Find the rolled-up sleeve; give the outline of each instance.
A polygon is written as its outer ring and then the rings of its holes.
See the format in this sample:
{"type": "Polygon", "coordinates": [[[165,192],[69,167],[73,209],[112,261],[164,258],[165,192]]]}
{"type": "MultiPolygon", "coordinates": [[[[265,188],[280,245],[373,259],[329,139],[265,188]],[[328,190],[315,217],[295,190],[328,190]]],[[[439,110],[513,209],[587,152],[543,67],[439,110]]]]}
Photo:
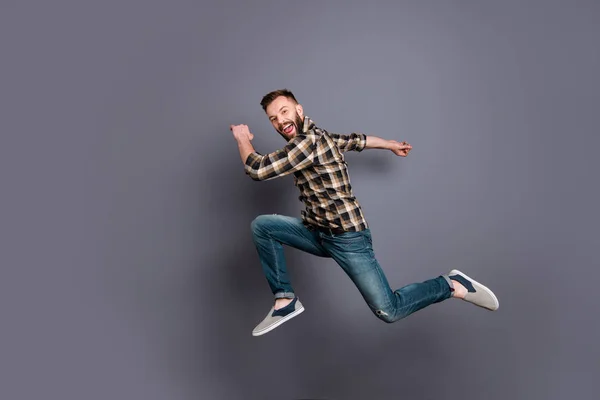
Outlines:
{"type": "Polygon", "coordinates": [[[264,181],[285,176],[305,168],[313,164],[316,147],[316,142],[313,135],[301,135],[295,137],[288,142],[284,148],[268,154],[262,155],[257,152],[251,153],[246,160],[244,168],[246,174],[256,181],[264,181]]]}
{"type": "Polygon", "coordinates": [[[354,151],[361,152],[366,146],[367,137],[366,134],[360,133],[343,134],[333,133],[329,133],[330,136],[334,141],[341,152],[354,151]]]}

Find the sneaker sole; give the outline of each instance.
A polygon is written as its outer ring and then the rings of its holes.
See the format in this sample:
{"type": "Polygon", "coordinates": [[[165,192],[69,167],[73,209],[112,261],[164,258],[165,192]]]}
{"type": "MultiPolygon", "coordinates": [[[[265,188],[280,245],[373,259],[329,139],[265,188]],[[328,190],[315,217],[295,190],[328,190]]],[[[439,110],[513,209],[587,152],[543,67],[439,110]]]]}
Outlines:
{"type": "Polygon", "coordinates": [[[499,302],[497,298],[493,292],[489,288],[475,280],[470,277],[464,273],[458,270],[455,269],[450,272],[450,276],[451,275],[455,274],[464,276],[467,279],[473,283],[476,284],[486,292],[493,298],[495,304],[495,308],[494,309],[490,309],[486,307],[482,307],[492,311],[496,311],[499,307],[499,302]]]}
{"type": "Polygon", "coordinates": [[[295,311],[282,318],[275,323],[259,331],[254,331],[252,332],[252,336],[260,336],[265,334],[276,328],[287,321],[296,316],[300,314],[304,311],[304,307],[302,305],[302,307],[295,311]]]}

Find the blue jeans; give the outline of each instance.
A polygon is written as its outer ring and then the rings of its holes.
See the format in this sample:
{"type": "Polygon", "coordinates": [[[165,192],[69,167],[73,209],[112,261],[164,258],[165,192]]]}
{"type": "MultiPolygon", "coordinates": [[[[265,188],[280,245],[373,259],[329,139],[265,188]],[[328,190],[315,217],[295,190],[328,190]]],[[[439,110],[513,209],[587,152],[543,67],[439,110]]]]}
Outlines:
{"type": "Polygon", "coordinates": [[[374,255],[371,233],[369,229],[358,232],[346,232],[342,234],[332,234],[309,229],[297,218],[272,214],[274,215],[261,215],[254,219],[251,225],[254,241],[264,273],[275,298],[291,298],[295,296],[287,271],[283,244],[320,257],[332,258],[345,272],[354,283],[375,316],[387,323],[395,322],[429,305],[440,302],[451,297],[452,284],[446,274],[420,283],[413,283],[396,290],[390,288],[387,279],[374,255]]]}

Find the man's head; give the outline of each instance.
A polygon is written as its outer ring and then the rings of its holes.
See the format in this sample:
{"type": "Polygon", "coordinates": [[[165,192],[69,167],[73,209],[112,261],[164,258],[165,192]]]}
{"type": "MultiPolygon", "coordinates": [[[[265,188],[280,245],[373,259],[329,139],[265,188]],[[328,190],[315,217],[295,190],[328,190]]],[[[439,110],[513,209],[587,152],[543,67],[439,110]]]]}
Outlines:
{"type": "Polygon", "coordinates": [[[260,103],[262,107],[276,131],[287,140],[290,140],[300,132],[302,132],[304,119],[303,108],[297,101],[292,92],[286,89],[279,89],[271,92],[265,95],[260,103]]]}

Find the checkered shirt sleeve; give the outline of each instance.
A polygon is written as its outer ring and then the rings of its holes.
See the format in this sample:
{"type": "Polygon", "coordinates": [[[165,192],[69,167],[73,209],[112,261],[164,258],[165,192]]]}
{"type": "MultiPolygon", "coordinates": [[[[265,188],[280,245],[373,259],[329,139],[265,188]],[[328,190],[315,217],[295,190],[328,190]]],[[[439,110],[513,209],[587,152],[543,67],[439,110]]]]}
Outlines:
{"type": "Polygon", "coordinates": [[[268,154],[264,155],[257,152],[251,153],[246,160],[244,168],[246,174],[256,181],[264,181],[285,176],[306,168],[312,165],[316,150],[316,141],[314,135],[298,135],[289,141],[283,148],[268,154]]]}
{"type": "Polygon", "coordinates": [[[354,151],[361,152],[366,146],[366,135],[362,133],[352,133],[347,135],[336,133],[329,133],[329,135],[334,141],[341,152],[354,151]]]}

